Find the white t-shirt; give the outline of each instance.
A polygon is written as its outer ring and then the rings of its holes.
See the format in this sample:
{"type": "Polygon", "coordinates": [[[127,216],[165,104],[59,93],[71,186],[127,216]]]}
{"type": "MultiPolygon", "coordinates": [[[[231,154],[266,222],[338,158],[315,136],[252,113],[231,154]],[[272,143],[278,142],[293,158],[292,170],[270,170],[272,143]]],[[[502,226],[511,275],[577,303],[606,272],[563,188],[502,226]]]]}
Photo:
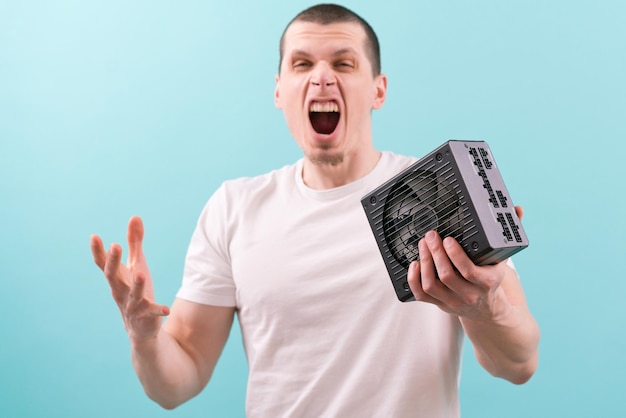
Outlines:
{"type": "Polygon", "coordinates": [[[250,370],[246,410],[249,417],[455,417],[459,415],[458,385],[463,334],[458,318],[445,313],[433,305],[420,302],[401,303],[397,299],[360,201],[364,195],[413,163],[414,159],[384,152],[374,170],[356,182],[337,188],[319,191],[308,188],[302,181],[302,161],[264,175],[225,182],[210,199],[200,217],[189,247],[182,286],[177,297],[202,304],[236,307],[250,370]]]}

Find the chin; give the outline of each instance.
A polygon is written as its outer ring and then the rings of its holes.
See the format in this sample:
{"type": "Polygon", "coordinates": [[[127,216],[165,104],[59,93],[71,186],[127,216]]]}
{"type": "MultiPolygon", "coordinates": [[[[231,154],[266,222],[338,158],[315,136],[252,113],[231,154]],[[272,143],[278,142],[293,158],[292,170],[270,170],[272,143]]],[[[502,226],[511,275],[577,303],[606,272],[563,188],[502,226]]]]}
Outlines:
{"type": "Polygon", "coordinates": [[[344,160],[344,154],[341,152],[334,152],[331,150],[317,150],[313,152],[309,152],[305,154],[308,160],[312,162],[313,164],[321,166],[335,166],[341,164],[344,160]]]}

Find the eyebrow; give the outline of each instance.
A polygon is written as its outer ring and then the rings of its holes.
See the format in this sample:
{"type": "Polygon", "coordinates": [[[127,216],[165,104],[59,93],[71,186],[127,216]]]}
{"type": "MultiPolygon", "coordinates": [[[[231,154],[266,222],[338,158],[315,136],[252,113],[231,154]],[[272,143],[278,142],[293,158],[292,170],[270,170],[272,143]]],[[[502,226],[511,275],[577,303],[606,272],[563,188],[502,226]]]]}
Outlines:
{"type": "Polygon", "coordinates": [[[356,54],[356,52],[353,48],[349,47],[348,48],[344,48],[336,51],[333,53],[333,56],[339,56],[347,54],[356,54]]]}
{"type": "MultiPolygon", "coordinates": [[[[356,52],[353,48],[349,47],[345,48],[343,48],[336,51],[331,55],[335,56],[335,57],[347,54],[356,54],[356,52]]],[[[297,49],[292,51],[291,56],[300,56],[308,58],[313,56],[309,53],[303,50],[297,49]]]]}

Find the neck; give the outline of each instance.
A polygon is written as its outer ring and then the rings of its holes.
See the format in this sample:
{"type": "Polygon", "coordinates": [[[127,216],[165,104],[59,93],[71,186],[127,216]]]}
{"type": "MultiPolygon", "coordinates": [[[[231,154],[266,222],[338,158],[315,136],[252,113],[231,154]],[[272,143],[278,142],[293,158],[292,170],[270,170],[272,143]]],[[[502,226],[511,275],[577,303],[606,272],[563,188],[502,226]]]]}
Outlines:
{"type": "Polygon", "coordinates": [[[321,190],[329,189],[339,187],[353,182],[363,177],[373,170],[380,158],[381,153],[373,148],[367,152],[356,155],[347,155],[341,161],[334,164],[317,161],[305,156],[303,167],[302,177],[305,184],[312,189],[321,190]]]}

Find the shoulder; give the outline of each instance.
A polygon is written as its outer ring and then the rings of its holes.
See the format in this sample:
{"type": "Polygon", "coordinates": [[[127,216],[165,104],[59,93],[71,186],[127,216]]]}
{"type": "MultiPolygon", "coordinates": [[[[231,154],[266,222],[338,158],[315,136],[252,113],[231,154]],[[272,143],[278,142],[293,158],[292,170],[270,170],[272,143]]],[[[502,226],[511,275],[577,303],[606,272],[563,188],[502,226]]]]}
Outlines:
{"type": "Polygon", "coordinates": [[[399,173],[418,161],[418,158],[399,154],[389,151],[383,151],[380,160],[378,172],[383,178],[387,179],[399,173]]]}
{"type": "Polygon", "coordinates": [[[393,166],[408,166],[418,161],[417,157],[400,154],[390,151],[382,151],[382,157],[381,161],[385,162],[393,166]]]}
{"type": "Polygon", "coordinates": [[[241,190],[250,189],[254,189],[258,187],[262,187],[266,185],[292,181],[295,177],[296,171],[301,161],[284,166],[260,175],[241,177],[224,181],[221,186],[225,188],[241,190]]]}
{"type": "Polygon", "coordinates": [[[248,204],[261,197],[270,195],[283,190],[291,190],[295,185],[295,180],[300,161],[256,176],[241,177],[224,181],[215,192],[209,201],[219,200],[227,202],[231,205],[235,205],[248,204]]]}

